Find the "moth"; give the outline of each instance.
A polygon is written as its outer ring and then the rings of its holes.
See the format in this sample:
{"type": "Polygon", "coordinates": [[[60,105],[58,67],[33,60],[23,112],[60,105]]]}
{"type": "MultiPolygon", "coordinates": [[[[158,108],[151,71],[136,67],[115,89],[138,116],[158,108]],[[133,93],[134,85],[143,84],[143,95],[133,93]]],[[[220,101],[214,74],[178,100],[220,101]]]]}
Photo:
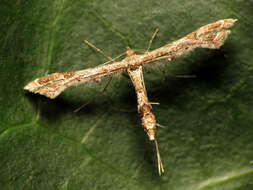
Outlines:
{"type": "Polygon", "coordinates": [[[156,129],[157,125],[155,117],[152,110],[151,102],[149,102],[144,81],[142,68],[144,64],[157,61],[158,60],[166,59],[170,61],[196,48],[202,48],[217,49],[221,47],[224,43],[231,31],[227,29],[233,26],[237,19],[223,19],[203,26],[180,39],[172,42],[157,49],[151,51],[147,51],[142,54],[137,54],[136,50],[129,49],[124,53],[126,57],[119,61],[115,61],[109,57],[109,58],[112,63],[108,64],[104,64],[91,68],[76,71],[60,72],[47,75],[36,79],[26,85],[24,89],[34,93],[38,93],[52,99],[55,98],[68,87],[85,83],[89,81],[96,81],[105,76],[111,75],[122,70],[126,70],[135,88],[138,106],[138,112],[141,118],[142,125],[147,134],[150,141],[154,141],[156,146],[159,176],[164,172],[163,165],[161,159],[156,138],[156,129]]]}

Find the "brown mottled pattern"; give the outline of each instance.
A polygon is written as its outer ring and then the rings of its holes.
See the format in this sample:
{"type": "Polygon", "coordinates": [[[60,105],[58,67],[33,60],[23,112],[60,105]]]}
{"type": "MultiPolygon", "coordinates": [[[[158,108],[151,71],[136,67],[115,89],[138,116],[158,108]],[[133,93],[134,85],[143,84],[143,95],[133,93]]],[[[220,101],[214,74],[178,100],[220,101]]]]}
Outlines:
{"type": "Polygon", "coordinates": [[[114,62],[110,64],[98,66],[94,68],[79,71],[79,72],[74,71],[50,74],[41,78],[35,79],[34,83],[29,83],[24,89],[28,90],[35,93],[39,93],[43,90],[43,95],[47,95],[46,94],[47,87],[45,90],[44,86],[52,85],[55,83],[63,86],[59,87],[59,90],[54,94],[58,95],[65,89],[64,86],[68,87],[72,85],[79,84],[91,80],[96,80],[107,75],[110,75],[120,70],[129,68],[136,69],[140,65],[150,62],[156,61],[162,59],[167,59],[171,60],[183,54],[187,51],[189,51],[197,47],[204,48],[219,48],[223,43],[230,31],[226,29],[232,26],[237,19],[225,19],[204,26],[200,28],[189,34],[183,38],[152,51],[144,53],[143,55],[136,55],[134,50],[128,49],[125,54],[127,55],[126,58],[119,62],[114,62]]]}
{"type": "Polygon", "coordinates": [[[64,79],[68,79],[74,76],[75,72],[76,71],[70,71],[72,72],[68,72],[56,73],[50,74],[40,78],[38,78],[37,82],[42,85],[55,80],[55,79],[59,79],[61,77],[64,79]]]}
{"type": "MultiPolygon", "coordinates": [[[[230,32],[227,28],[231,27],[236,21],[236,19],[224,19],[204,26],[200,28],[180,39],[155,50],[146,52],[138,56],[134,50],[128,49],[125,53],[126,57],[121,61],[102,65],[92,68],[83,70],[49,74],[49,75],[36,79],[25,86],[24,89],[28,90],[35,93],[39,93],[53,99],[60,94],[65,89],[70,86],[80,84],[91,80],[98,81],[102,77],[112,74],[120,70],[127,69],[128,73],[135,88],[137,96],[138,111],[142,121],[142,125],[146,132],[150,140],[155,142],[157,154],[158,167],[159,175],[164,171],[160,155],[156,138],[156,121],[155,116],[152,111],[152,107],[148,99],[143,77],[142,65],[149,62],[153,62],[162,59],[166,59],[171,60],[195,48],[212,48],[210,49],[218,48],[223,44],[230,32]]],[[[109,57],[111,61],[114,60],[109,57]]],[[[152,38],[153,40],[154,34],[152,38]]]]}
{"type": "Polygon", "coordinates": [[[53,73],[55,74],[51,74],[38,78],[37,82],[42,85],[44,84],[48,84],[47,83],[52,81],[55,80],[55,77],[56,79],[59,74],[60,73],[53,73]]]}
{"type": "Polygon", "coordinates": [[[64,72],[62,73],[65,79],[68,79],[74,76],[76,72],[75,71],[72,71],[68,72],[64,72]]]}

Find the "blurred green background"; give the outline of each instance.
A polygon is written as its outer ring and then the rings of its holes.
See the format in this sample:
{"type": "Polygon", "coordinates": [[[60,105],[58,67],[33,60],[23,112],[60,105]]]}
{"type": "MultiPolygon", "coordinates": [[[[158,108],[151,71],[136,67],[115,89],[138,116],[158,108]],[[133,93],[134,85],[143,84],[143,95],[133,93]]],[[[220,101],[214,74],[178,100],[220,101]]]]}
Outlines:
{"type": "Polygon", "coordinates": [[[127,189],[214,190],[253,190],[253,127],[253,79],[253,58],[252,54],[253,42],[253,0],[158,0],[154,1],[84,0],[75,1],[59,0],[44,0],[14,1],[1,0],[0,5],[0,127],[0,188],[4,190],[15,189],[60,189],[64,190],[79,189],[127,189]],[[145,81],[150,101],[159,102],[160,106],[153,106],[157,121],[166,127],[158,129],[157,136],[165,169],[165,175],[158,177],[154,145],[149,142],[140,122],[136,107],[136,99],[135,92],[130,80],[122,73],[114,76],[105,94],[100,92],[111,78],[105,78],[100,82],[70,88],[53,100],[23,91],[24,85],[36,78],[49,73],[89,68],[103,63],[107,61],[103,56],[82,42],[87,39],[113,58],[125,51],[128,46],[135,49],[145,50],[149,40],[157,27],[160,31],[151,48],[155,49],[181,37],[203,25],[225,18],[237,18],[238,20],[224,46],[218,50],[198,49],[183,57],[171,62],[165,61],[145,67],[145,81]],[[198,78],[177,78],[172,75],[195,74],[198,78]],[[78,113],[72,112],[77,108],[90,100],[94,100],[78,113]]]}

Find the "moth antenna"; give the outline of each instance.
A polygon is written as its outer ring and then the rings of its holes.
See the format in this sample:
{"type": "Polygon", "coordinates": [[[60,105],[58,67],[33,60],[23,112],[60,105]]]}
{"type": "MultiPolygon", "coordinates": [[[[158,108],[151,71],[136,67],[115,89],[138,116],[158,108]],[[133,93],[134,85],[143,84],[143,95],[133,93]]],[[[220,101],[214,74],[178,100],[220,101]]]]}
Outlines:
{"type": "Polygon", "coordinates": [[[73,111],[75,113],[79,112],[79,111],[89,104],[94,100],[94,98],[90,100],[77,108],[73,111]]]}
{"type": "Polygon", "coordinates": [[[114,62],[113,58],[112,58],[109,56],[108,56],[100,49],[87,40],[84,40],[84,44],[85,43],[96,50],[97,51],[101,53],[101,54],[112,62],[114,62]]]}
{"type": "Polygon", "coordinates": [[[152,37],[149,42],[148,47],[146,51],[146,54],[150,49],[151,45],[154,39],[159,31],[159,29],[156,29],[153,35],[152,36],[152,37]]]}
{"type": "Polygon", "coordinates": [[[158,168],[158,172],[160,176],[164,173],[164,170],[161,158],[158,146],[157,140],[155,138],[154,142],[155,142],[157,156],[158,168]]]}
{"type": "Polygon", "coordinates": [[[84,40],[84,44],[85,43],[91,47],[93,48],[100,53],[109,60],[110,61],[108,61],[102,64],[107,64],[111,62],[115,62],[116,60],[117,59],[121,57],[126,54],[125,52],[120,54],[120,55],[114,58],[112,58],[104,53],[104,51],[103,51],[87,40],[84,40]]]}

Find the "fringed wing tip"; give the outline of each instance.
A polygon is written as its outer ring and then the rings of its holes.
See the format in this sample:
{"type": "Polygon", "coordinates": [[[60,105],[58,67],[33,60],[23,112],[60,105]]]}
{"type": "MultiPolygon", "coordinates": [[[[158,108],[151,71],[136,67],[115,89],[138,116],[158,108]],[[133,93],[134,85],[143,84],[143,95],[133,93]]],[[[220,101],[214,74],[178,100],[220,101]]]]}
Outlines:
{"type": "Polygon", "coordinates": [[[235,23],[236,21],[237,23],[238,19],[225,19],[223,20],[226,24],[226,28],[228,28],[232,27],[235,23]]]}
{"type": "Polygon", "coordinates": [[[45,96],[51,99],[57,98],[56,97],[60,94],[58,93],[57,95],[57,93],[46,88],[41,88],[41,86],[35,85],[37,84],[33,81],[29,83],[25,86],[24,87],[23,89],[33,93],[36,94],[44,95],[45,96]]]}
{"type": "Polygon", "coordinates": [[[34,82],[34,81],[29,83],[25,86],[24,87],[23,89],[31,92],[34,92],[36,88],[38,88],[37,84],[36,86],[34,82]]]}
{"type": "Polygon", "coordinates": [[[233,24],[237,21],[239,20],[237,19],[230,18],[228,19],[224,19],[224,20],[233,24]]]}

